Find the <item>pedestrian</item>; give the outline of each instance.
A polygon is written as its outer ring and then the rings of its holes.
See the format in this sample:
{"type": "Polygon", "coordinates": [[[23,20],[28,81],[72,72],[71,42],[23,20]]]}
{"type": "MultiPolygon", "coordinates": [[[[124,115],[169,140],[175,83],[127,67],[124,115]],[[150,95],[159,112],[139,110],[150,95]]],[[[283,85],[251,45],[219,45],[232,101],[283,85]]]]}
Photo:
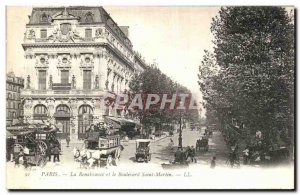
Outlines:
{"type": "Polygon", "coordinates": [[[60,152],[60,150],[56,144],[53,149],[53,156],[54,154],[53,161],[55,164],[56,160],[59,162],[60,162],[59,156],[60,152]]]}
{"type": "Polygon", "coordinates": [[[187,154],[186,159],[190,158],[191,160],[191,148],[192,147],[188,146],[186,152],[187,154]]]}
{"type": "Polygon", "coordinates": [[[70,136],[68,134],[66,138],[67,147],[69,147],[70,140],[70,136]]]}
{"type": "Polygon", "coordinates": [[[210,168],[214,169],[216,166],[216,157],[214,155],[213,158],[212,157],[210,168]]]}
{"type": "Polygon", "coordinates": [[[51,161],[51,157],[53,152],[53,148],[54,148],[52,143],[50,143],[49,148],[46,152],[46,153],[48,157],[48,161],[51,161]]]}
{"type": "Polygon", "coordinates": [[[15,162],[15,167],[18,166],[18,168],[20,164],[19,160],[21,156],[21,152],[23,151],[20,151],[20,153],[16,153],[15,156],[15,160],[14,158],[15,162]]]}
{"type": "Polygon", "coordinates": [[[176,162],[180,163],[181,162],[181,158],[182,152],[180,148],[178,148],[176,152],[174,154],[175,159],[174,160],[175,164],[176,162]]]}
{"type": "Polygon", "coordinates": [[[197,163],[197,159],[195,157],[196,151],[194,147],[195,146],[191,146],[190,154],[191,160],[191,161],[197,163]]]}

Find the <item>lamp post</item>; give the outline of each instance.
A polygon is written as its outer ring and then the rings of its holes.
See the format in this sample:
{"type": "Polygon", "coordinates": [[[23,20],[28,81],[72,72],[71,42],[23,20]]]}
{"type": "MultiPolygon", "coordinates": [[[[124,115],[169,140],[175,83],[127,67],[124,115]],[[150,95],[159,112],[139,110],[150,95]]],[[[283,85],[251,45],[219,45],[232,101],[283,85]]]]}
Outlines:
{"type": "Polygon", "coordinates": [[[178,141],[178,148],[182,149],[182,115],[180,112],[180,122],[179,120],[180,124],[179,134],[178,141]]]}

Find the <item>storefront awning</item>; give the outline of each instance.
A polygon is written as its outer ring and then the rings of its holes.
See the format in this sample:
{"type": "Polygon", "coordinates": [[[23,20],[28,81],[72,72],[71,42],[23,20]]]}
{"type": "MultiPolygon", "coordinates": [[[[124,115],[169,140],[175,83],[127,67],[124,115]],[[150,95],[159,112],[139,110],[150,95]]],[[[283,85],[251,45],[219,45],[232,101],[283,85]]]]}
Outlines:
{"type": "Polygon", "coordinates": [[[106,116],[105,118],[104,116],[104,122],[108,125],[112,125],[114,129],[120,129],[121,128],[121,124],[120,121],[116,120],[114,117],[110,117],[106,116]]]}
{"type": "Polygon", "coordinates": [[[110,116],[108,116],[104,117],[114,122],[115,123],[116,123],[121,126],[135,126],[140,125],[139,123],[133,120],[129,119],[122,118],[110,116]]]}

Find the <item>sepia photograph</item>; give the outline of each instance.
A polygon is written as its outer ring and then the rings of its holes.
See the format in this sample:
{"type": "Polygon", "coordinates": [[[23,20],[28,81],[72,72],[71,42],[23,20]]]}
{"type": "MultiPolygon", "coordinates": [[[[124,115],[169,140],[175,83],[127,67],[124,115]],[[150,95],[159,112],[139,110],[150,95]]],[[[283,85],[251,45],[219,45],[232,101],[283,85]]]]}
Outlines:
{"type": "Polygon", "coordinates": [[[295,36],[295,8],[291,6],[82,6],[50,6],[6,6],[6,189],[11,190],[220,190],[295,190],[295,36]]]}

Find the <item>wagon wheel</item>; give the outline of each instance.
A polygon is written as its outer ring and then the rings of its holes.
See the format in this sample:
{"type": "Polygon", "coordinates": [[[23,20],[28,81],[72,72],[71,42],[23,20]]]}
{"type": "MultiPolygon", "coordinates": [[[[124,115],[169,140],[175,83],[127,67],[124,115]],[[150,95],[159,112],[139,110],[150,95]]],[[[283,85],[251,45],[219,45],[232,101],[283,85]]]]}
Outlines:
{"type": "Polygon", "coordinates": [[[39,158],[37,164],[39,166],[42,168],[43,167],[47,164],[47,160],[46,156],[39,156],[39,158]]]}
{"type": "Polygon", "coordinates": [[[37,143],[41,153],[41,155],[46,156],[46,152],[48,148],[47,144],[46,143],[42,141],[38,141],[38,143],[37,143]]]}

